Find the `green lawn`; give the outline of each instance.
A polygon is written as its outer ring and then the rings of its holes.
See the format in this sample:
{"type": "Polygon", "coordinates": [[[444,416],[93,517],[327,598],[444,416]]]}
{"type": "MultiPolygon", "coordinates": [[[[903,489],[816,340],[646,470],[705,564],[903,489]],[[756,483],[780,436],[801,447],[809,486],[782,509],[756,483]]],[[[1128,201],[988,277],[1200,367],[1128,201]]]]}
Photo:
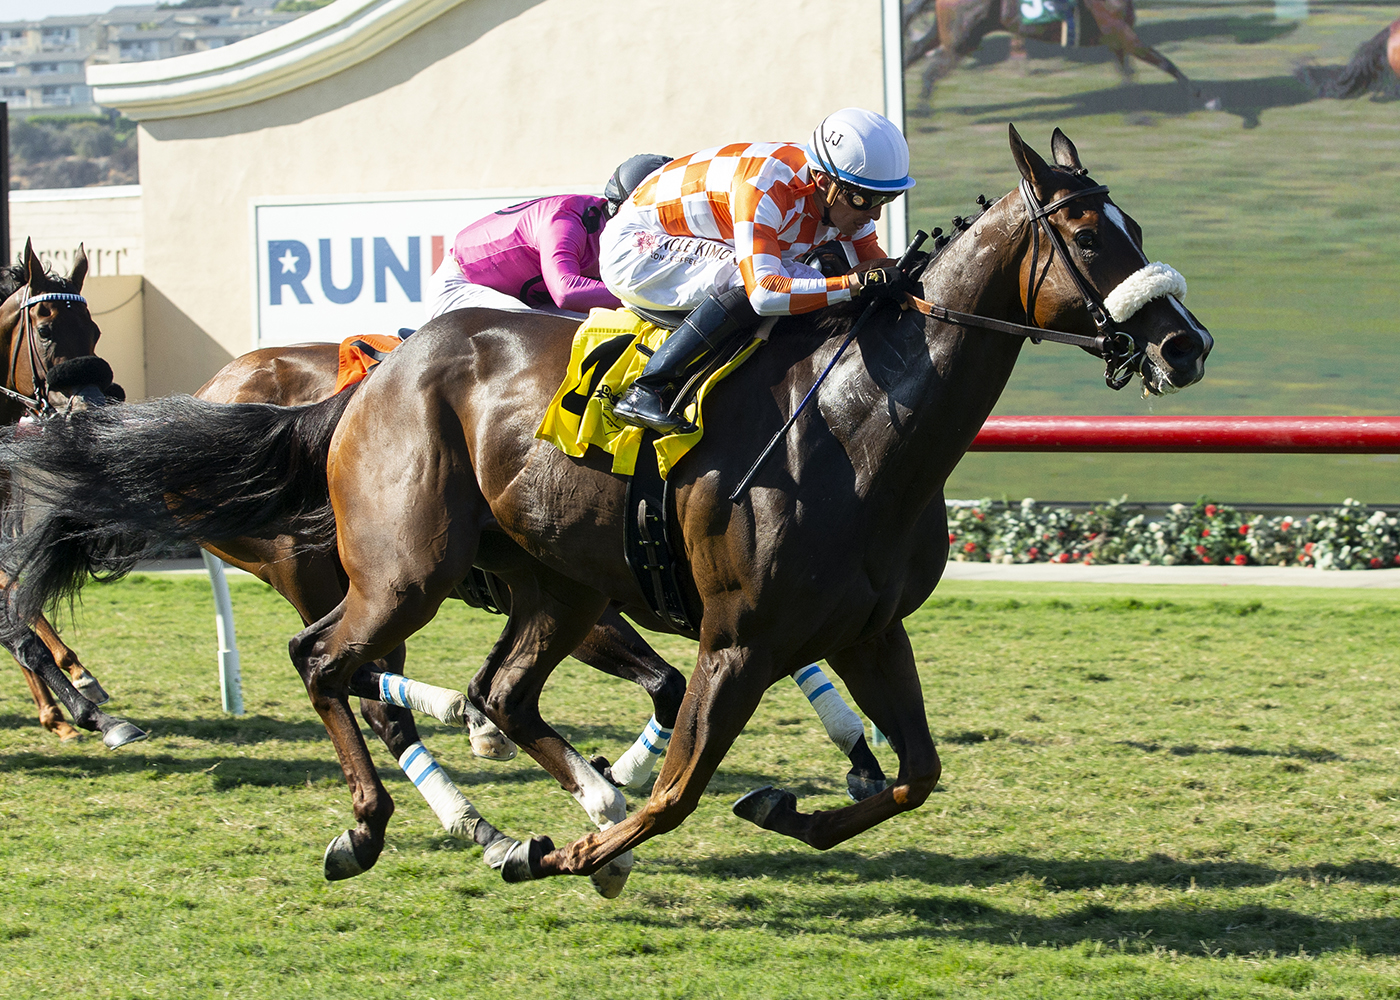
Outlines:
{"type": "MultiPolygon", "coordinates": [[[[1007,36],[994,36],[934,91],[932,116],[908,118],[916,178],[910,225],[927,229],[971,210],[977,193],[998,196],[1011,189],[1017,177],[1005,140],[1008,120],[1046,156],[1051,129],[1059,125],[1076,143],[1086,166],[1144,228],[1148,256],[1174,265],[1190,283],[1188,303],[1217,339],[1204,382],[1176,396],[1144,402],[1131,388],[1116,394],[1104,389],[1097,364],[1079,352],[1050,345],[1027,347],[997,413],[1396,414],[1400,366],[1400,290],[1395,205],[1400,202],[1400,121],[1395,100],[1317,100],[1290,75],[1299,59],[1336,64],[1397,15],[1393,5],[1315,4],[1305,22],[1274,21],[1273,5],[1156,3],[1139,5],[1141,32],[1224,108],[1209,112],[1166,75],[1140,64],[1134,85],[1121,87],[1107,52],[1032,45],[1026,62],[1006,60],[1007,36]]],[[[1400,502],[1395,456],[1253,458],[1248,456],[1033,456],[973,454],[955,472],[949,495],[1075,500],[1100,499],[1126,492],[1135,500],[1190,500],[1202,494],[1229,501],[1338,502],[1349,495],[1375,504],[1400,502]]],[[[914,107],[919,74],[911,71],[905,86],[914,107]]]]}
{"type": "MultiPolygon", "coordinates": [[[[602,901],[581,878],[508,886],[480,862],[480,851],[451,842],[381,748],[372,749],[398,804],[383,860],[361,878],[329,885],[320,878],[321,850],[349,821],[348,798],[332,754],[284,654],[295,616],[260,583],[234,580],[248,714],[239,720],[220,714],[208,584],[195,576],[92,587],[75,643],[115,697],[114,707],[151,731],[151,741],[109,753],[93,738],[65,746],[38,730],[16,670],[0,688],[0,996],[342,998],[966,997],[971,998],[1400,997],[1399,653],[1394,640],[1400,592],[948,582],[909,622],[945,776],[927,805],[823,855],[732,817],[735,797],[764,782],[792,787],[806,810],[842,805],[844,765],[792,683],[774,687],[685,826],[638,849],[638,867],[620,899],[602,901]]],[[[528,759],[500,765],[473,759],[460,733],[426,725],[428,744],[488,818],[512,833],[547,832],[560,841],[588,830],[580,809],[528,759]]],[[[638,690],[567,662],[545,692],[545,712],[586,752],[620,753],[649,711],[638,690]]],[[[454,606],[410,645],[410,670],[423,679],[464,686],[501,622],[454,606]]],[[[692,646],[659,638],[666,655],[688,672],[692,646]]]]}

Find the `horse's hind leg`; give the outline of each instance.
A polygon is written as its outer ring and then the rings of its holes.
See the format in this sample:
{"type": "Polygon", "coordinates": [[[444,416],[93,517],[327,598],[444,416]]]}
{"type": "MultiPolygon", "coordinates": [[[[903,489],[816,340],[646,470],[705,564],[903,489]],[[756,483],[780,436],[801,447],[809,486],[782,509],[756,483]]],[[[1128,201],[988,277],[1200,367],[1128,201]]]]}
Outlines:
{"type": "Polygon", "coordinates": [[[849,708],[819,665],[814,663],[795,671],[791,676],[817,713],[830,739],[851,761],[852,766],[847,775],[848,794],[855,801],[861,801],[883,790],[887,783],[883,770],[866,742],[864,724],[856,713],[849,708]]]}
{"type": "Polygon", "coordinates": [[[770,830],[793,837],[821,850],[829,849],[895,815],[922,805],[937,783],[942,768],[928,729],[913,652],[902,624],[896,623],[868,642],[828,656],[828,661],[846,683],[856,701],[889,739],[901,762],[894,784],[878,794],[842,809],[805,814],[797,812],[795,795],[772,787],[755,790],[742,798],[733,806],[736,814],[770,830]]]}
{"type": "Polygon", "coordinates": [[[653,702],[654,714],[632,746],[611,767],[603,757],[596,757],[590,762],[618,787],[632,787],[646,780],[669,742],[685,691],[685,677],[662,658],[622,616],[615,607],[609,606],[592,629],[572,654],[574,658],[605,673],[637,684],[647,691],[653,702]]]}
{"type": "Polygon", "coordinates": [[[39,721],[43,728],[55,734],[64,742],[78,738],[81,734],[68,723],[52,693],[39,677],[32,671],[21,666],[21,671],[24,676],[36,705],[39,721]]]}

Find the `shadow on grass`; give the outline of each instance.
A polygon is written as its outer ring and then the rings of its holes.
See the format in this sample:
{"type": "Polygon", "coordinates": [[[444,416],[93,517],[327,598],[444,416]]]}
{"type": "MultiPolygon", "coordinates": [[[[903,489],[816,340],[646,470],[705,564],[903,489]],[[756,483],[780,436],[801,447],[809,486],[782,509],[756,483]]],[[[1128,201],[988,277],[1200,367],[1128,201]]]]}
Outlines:
{"type": "MultiPolygon", "coordinates": [[[[843,851],[816,855],[785,852],[681,862],[647,858],[648,866],[710,880],[743,879],[749,883],[729,897],[725,923],[763,925],[784,935],[810,931],[828,921],[852,939],[882,940],[923,936],[988,942],[1062,946],[1098,942],[1129,952],[1165,948],[1211,955],[1269,952],[1285,953],[1351,950],[1378,955],[1400,954],[1400,918],[1383,916],[1333,920],[1274,906],[1248,902],[1237,906],[1195,905],[1190,890],[1264,885],[1291,878],[1329,884],[1340,890],[1339,881],[1385,886],[1400,883],[1400,868],[1388,862],[1362,861],[1289,870],[1232,862],[1183,862],[1164,857],[1135,862],[1107,860],[1063,861],[1016,855],[997,855],[958,859],[923,851],[903,851],[872,859],[843,851]],[[984,889],[1029,880],[1040,884],[1027,890],[1034,894],[1127,885],[1182,889],[1181,899],[1151,907],[1119,907],[1095,901],[1047,917],[999,905],[957,889],[984,889]],[[802,899],[766,889],[760,878],[788,884],[802,899]],[[878,925],[866,930],[859,925],[868,919],[878,925]]],[[[641,916],[634,911],[615,919],[663,927],[679,926],[685,918],[669,918],[664,907],[647,907],[641,916]]]]}
{"type": "MultiPolygon", "coordinates": [[[[127,719],[156,736],[175,736],[235,745],[256,744],[271,740],[287,742],[328,741],[326,731],[320,720],[312,717],[305,720],[291,721],[260,715],[230,716],[216,718],[156,717],[128,711],[112,713],[127,719]]],[[[0,728],[21,728],[37,725],[32,718],[16,715],[0,715],[0,728]]],[[[95,734],[84,734],[100,744],[100,738],[95,734]]]]}
{"type": "Polygon", "coordinates": [[[0,755],[0,770],[25,773],[35,778],[100,779],[105,777],[139,775],[155,780],[174,775],[209,774],[213,791],[225,791],[244,786],[294,786],[329,779],[339,782],[344,778],[328,742],[324,758],[297,757],[276,759],[257,759],[234,756],[198,757],[178,757],[167,754],[148,754],[128,747],[114,753],[103,751],[101,756],[56,756],[25,752],[0,755]]]}

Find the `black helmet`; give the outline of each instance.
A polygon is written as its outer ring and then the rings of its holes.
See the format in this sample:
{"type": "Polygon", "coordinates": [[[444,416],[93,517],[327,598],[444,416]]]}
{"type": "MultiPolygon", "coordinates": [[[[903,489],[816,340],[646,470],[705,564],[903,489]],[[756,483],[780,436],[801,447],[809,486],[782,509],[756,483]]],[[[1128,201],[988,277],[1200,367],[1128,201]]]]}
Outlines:
{"type": "Polygon", "coordinates": [[[624,161],[613,173],[604,189],[604,197],[608,200],[607,217],[612,218],[622,204],[643,180],[674,158],[657,154],[637,154],[624,161]]]}

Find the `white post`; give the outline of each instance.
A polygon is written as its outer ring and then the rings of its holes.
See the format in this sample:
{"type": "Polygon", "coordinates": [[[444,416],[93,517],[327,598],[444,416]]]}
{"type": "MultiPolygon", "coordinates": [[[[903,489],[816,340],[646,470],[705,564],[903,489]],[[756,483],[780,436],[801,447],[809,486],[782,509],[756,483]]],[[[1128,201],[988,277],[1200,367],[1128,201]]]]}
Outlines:
{"type": "Polygon", "coordinates": [[[223,710],[239,717],[244,712],[242,699],[239,655],[237,650],[230,594],[222,560],[205,550],[200,550],[211,581],[216,613],[216,627],[219,649],[219,668],[223,710]]]}
{"type": "MultiPolygon", "coordinates": [[[[884,92],[885,115],[903,132],[905,128],[902,16],[900,0],[882,0],[882,40],[884,71],[884,92]]],[[[885,216],[888,235],[887,252],[896,257],[901,255],[909,240],[908,211],[909,195],[905,194],[886,207],[885,216]]]]}

